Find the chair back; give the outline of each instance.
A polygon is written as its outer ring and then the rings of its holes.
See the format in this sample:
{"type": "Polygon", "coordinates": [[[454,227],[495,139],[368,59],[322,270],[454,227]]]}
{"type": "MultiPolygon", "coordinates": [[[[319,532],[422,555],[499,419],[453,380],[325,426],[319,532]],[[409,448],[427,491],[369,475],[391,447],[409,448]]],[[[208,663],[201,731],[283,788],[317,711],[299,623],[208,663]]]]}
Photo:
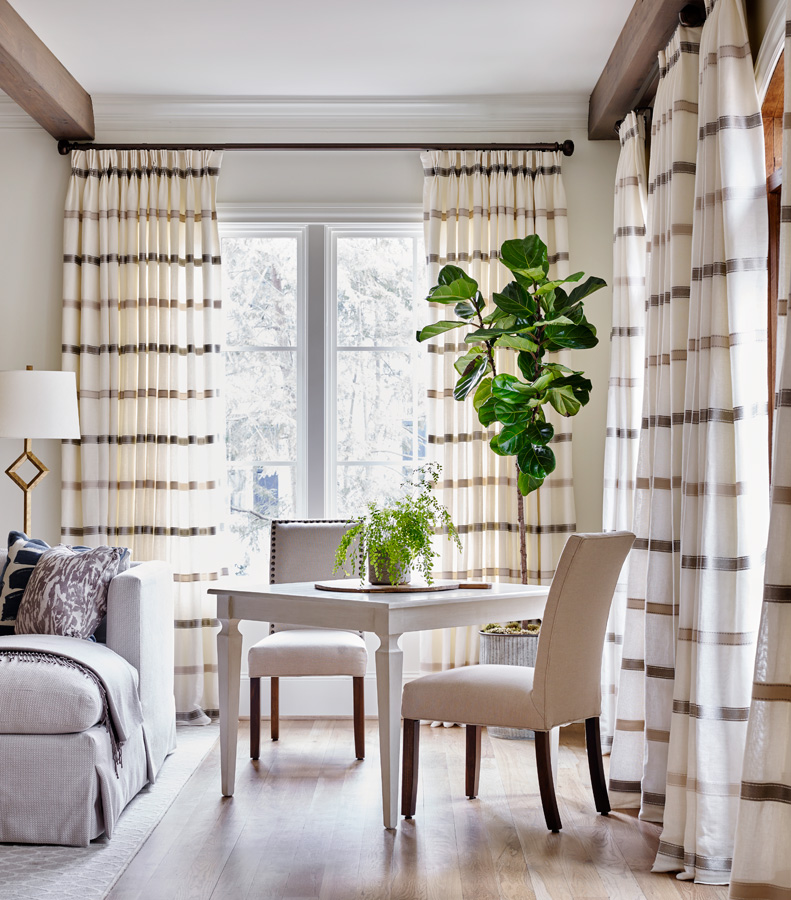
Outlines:
{"type": "MultiPolygon", "coordinates": [[[[347,520],[272,520],[270,544],[270,584],[312,581],[341,580],[345,577],[343,571],[333,574],[335,552],[344,534],[352,526],[347,520]]],[[[271,623],[270,633],[304,627],[271,623]]]]}
{"type": "Polygon", "coordinates": [[[618,576],[635,538],[631,532],[612,532],[600,534],[574,534],[570,536],[561,555],[550,589],[541,628],[537,651],[532,698],[538,712],[544,719],[546,728],[601,715],[601,663],[606,625],[618,576]]]}

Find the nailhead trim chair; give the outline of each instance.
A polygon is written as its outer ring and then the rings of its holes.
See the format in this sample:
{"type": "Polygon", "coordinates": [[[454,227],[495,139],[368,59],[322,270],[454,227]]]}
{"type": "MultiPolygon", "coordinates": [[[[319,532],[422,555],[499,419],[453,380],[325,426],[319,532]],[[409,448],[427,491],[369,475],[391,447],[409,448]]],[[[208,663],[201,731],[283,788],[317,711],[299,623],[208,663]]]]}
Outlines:
{"type": "Polygon", "coordinates": [[[604,534],[572,534],[560,558],[550,590],[540,632],[535,668],[504,665],[477,665],[453,669],[416,679],[405,686],[402,702],[404,729],[402,815],[412,819],[416,810],[419,733],[420,719],[466,723],[466,794],[472,800],[478,793],[480,766],[481,727],[485,725],[533,729],[540,791],[547,827],[554,833],[562,828],[556,800],[550,758],[550,730],[555,727],[584,720],[589,767],[596,809],[604,816],[610,811],[601,753],[599,719],[601,708],[600,670],[607,619],[619,573],[635,538],[629,531],[604,534]]]}
{"type": "MultiPolygon", "coordinates": [[[[258,760],[260,749],[260,678],[269,676],[271,695],[271,740],[279,739],[279,677],[351,675],[353,687],[355,758],[364,759],[364,677],[367,666],[367,651],[361,634],[357,632],[271,623],[269,635],[250,648],[248,655],[248,667],[250,679],[250,756],[258,760]]],[[[272,584],[335,579],[344,576],[332,574],[336,549],[343,535],[350,526],[345,520],[273,520],[271,524],[270,580],[272,584]]]]}

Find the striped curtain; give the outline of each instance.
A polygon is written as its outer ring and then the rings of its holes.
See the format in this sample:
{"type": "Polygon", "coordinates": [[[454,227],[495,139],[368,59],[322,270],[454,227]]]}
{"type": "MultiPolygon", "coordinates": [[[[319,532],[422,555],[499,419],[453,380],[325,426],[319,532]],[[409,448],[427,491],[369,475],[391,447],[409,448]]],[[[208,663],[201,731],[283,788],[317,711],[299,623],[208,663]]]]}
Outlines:
{"type": "Polygon", "coordinates": [[[768,523],[768,418],[766,386],[768,221],[763,133],[742,0],[711,0],[701,38],[699,110],[688,351],[683,434],[680,598],[664,824],[654,871],[679,871],[698,882],[720,884],[729,881],[761,601],[768,523]]]}
{"type": "MultiPolygon", "coordinates": [[[[499,249],[504,241],[537,233],[548,246],[551,277],[564,277],[569,274],[567,214],[559,151],[426,151],[421,157],[424,169],[424,225],[429,284],[435,284],[440,268],[449,263],[461,266],[478,281],[482,294],[488,298],[511,280],[511,274],[499,261],[499,249]]],[[[470,402],[455,402],[452,392],[457,376],[453,363],[463,346],[460,331],[452,331],[429,343],[428,435],[436,459],[443,465],[439,499],[448,509],[460,532],[464,549],[461,555],[447,542],[441,542],[441,577],[449,579],[497,578],[507,581],[520,581],[520,563],[515,459],[499,457],[490,450],[487,439],[496,431],[482,429],[470,402]]],[[[529,581],[548,584],[567,536],[575,529],[571,450],[571,420],[551,414],[557,467],[541,489],[525,499],[529,581]]],[[[421,668],[431,671],[478,661],[478,629],[458,628],[424,633],[421,640],[421,668]]],[[[444,318],[444,311],[426,305],[426,317],[444,318]]]]}
{"type": "MultiPolygon", "coordinates": [[[[613,309],[604,468],[603,531],[631,530],[635,485],[642,407],[645,339],[645,288],[647,191],[645,153],[645,124],[642,116],[631,111],[622,122],[619,133],[621,148],[615,183],[613,255],[613,309]]],[[[603,750],[610,750],[613,739],[627,600],[628,562],[622,571],[615,591],[606,633],[602,663],[602,710],[600,719],[603,750]]]]}
{"type": "Polygon", "coordinates": [[[730,891],[732,900],[789,900],[791,896],[791,863],[788,858],[791,823],[791,558],[788,547],[791,540],[791,357],[791,345],[785,341],[788,302],[791,291],[791,117],[791,0],[787,0],[784,61],[783,180],[781,191],[781,211],[778,310],[778,388],[775,411],[771,509],[764,590],[742,776],[730,891]]]}
{"type": "Polygon", "coordinates": [[[610,798],[614,807],[641,807],[641,818],[661,823],[665,799],[665,781],[672,701],[679,592],[682,452],[689,308],[697,126],[699,28],[678,27],[664,52],[659,52],[660,78],[654,106],[649,174],[647,295],[644,396],[636,480],[633,530],[637,537],[629,561],[628,595],[614,737],[610,765],[610,798]]]}
{"type": "Polygon", "coordinates": [[[165,559],[176,572],[176,705],[179,719],[200,724],[217,714],[218,700],[214,604],[206,595],[207,582],[219,575],[218,533],[223,513],[219,474],[224,471],[223,420],[218,388],[220,376],[220,255],[214,195],[222,155],[213,151],[75,151],[64,213],[63,369],[77,373],[82,440],[63,444],[62,536],[71,543],[126,545],[136,560],[165,559]]]}

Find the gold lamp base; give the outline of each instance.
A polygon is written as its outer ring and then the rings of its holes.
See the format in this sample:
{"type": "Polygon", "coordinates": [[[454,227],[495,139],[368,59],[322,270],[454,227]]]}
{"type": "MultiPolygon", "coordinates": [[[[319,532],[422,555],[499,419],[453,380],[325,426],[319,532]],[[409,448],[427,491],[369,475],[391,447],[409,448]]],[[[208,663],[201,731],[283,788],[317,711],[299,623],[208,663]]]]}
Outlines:
{"type": "Polygon", "coordinates": [[[24,439],[24,452],[4,471],[23,492],[24,518],[24,532],[29,538],[31,535],[31,492],[45,478],[49,471],[47,467],[40,461],[32,451],[32,439],[24,439]],[[17,471],[28,460],[38,471],[28,483],[24,481],[17,471]]]}

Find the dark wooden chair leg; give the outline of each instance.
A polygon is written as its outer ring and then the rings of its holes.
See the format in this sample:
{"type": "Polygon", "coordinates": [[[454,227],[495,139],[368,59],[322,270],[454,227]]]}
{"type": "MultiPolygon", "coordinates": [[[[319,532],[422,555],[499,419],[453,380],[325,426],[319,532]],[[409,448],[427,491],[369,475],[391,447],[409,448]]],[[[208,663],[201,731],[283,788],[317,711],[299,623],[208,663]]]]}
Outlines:
{"type": "Polygon", "coordinates": [[[603,815],[607,815],[611,809],[606,785],[601,748],[600,727],[599,717],[592,717],[585,720],[586,745],[590,775],[596,810],[603,815]]]}
{"type": "Polygon", "coordinates": [[[550,741],[550,732],[535,731],[535,747],[539,786],[543,809],[547,826],[552,833],[557,833],[562,827],[556,800],[551,764],[550,741]]]}
{"type": "Polygon", "coordinates": [[[364,759],[365,755],[365,730],[364,677],[353,677],[353,707],[355,755],[358,760],[364,759]]]}
{"type": "Polygon", "coordinates": [[[250,757],[255,760],[259,760],[260,748],[260,726],[261,722],[260,699],[260,678],[256,677],[250,677],[250,757]]]}
{"type": "Polygon", "coordinates": [[[270,695],[271,700],[270,731],[271,740],[276,742],[279,738],[279,677],[270,677],[271,686],[270,695]]]}
{"type": "Polygon", "coordinates": [[[481,726],[466,724],[466,768],[465,789],[468,799],[474,799],[478,796],[480,773],[481,747],[481,726]]]}
{"type": "Polygon", "coordinates": [[[416,809],[417,792],[420,720],[404,719],[403,724],[403,753],[402,776],[402,807],[401,812],[408,820],[414,816],[416,809]]]}

